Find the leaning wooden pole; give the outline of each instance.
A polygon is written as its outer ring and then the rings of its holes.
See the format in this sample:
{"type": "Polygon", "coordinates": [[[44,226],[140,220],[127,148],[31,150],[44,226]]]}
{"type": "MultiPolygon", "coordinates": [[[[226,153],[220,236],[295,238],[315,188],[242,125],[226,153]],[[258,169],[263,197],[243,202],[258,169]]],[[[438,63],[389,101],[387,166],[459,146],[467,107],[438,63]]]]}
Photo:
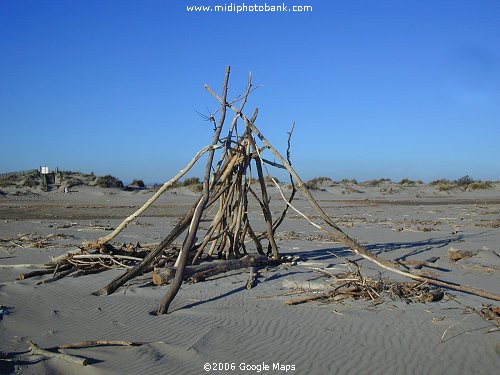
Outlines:
{"type": "MultiPolygon", "coordinates": [[[[265,181],[262,169],[262,164],[260,158],[256,158],[255,162],[261,189],[263,209],[263,213],[266,223],[267,236],[269,243],[270,248],[274,259],[279,259],[279,251],[276,243],[274,237],[273,225],[271,213],[269,206],[269,200],[265,181]]],[[[250,142],[253,149],[256,150],[257,148],[250,132],[246,134],[250,142]]]]}
{"type": "Polygon", "coordinates": [[[108,242],[113,239],[122,231],[126,228],[129,223],[133,221],[138,217],[148,208],[166,191],[175,183],[186,174],[201,157],[207,152],[219,146],[215,145],[210,145],[212,146],[207,146],[200,150],[191,160],[191,161],[172,178],[164,183],[156,193],[143,204],[140,208],[130,215],[119,224],[113,232],[105,236],[98,239],[95,244],[89,244],[90,248],[94,245],[98,248],[101,245],[108,242]]]}
{"type": "Polygon", "coordinates": [[[95,295],[108,295],[114,293],[117,289],[128,281],[138,276],[151,266],[155,260],[159,257],[166,248],[171,245],[180,234],[185,231],[191,221],[199,201],[199,199],[195,204],[176,225],[165,239],[138,264],[133,268],[111,281],[109,284],[98,291],[93,293],[95,295]]]}
{"type": "MultiPolygon", "coordinates": [[[[184,270],[186,266],[189,253],[194,243],[197,231],[202,214],[209,199],[210,189],[210,178],[215,149],[212,148],[209,153],[206,164],[203,188],[203,195],[195,210],[186,239],[181,250],[175,276],[170,288],[163,298],[156,314],[160,315],[168,312],[168,308],[178,292],[182,283],[184,270]]],[[[223,91],[221,111],[221,117],[218,126],[215,131],[211,145],[215,146],[219,141],[220,134],[225,120],[228,84],[230,72],[229,65],[226,69],[223,87],[223,91]]]]}

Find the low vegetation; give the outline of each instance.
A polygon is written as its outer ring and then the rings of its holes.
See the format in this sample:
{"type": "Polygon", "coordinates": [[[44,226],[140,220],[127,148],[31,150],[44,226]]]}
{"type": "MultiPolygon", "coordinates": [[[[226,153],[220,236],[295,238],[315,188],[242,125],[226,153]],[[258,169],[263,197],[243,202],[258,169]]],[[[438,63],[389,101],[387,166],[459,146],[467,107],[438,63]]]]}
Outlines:
{"type": "Polygon", "coordinates": [[[40,182],[36,179],[32,177],[27,177],[22,183],[22,185],[23,187],[34,188],[40,184],[40,182]]]}
{"type": "Polygon", "coordinates": [[[318,177],[310,180],[305,184],[308,189],[313,190],[326,190],[321,186],[327,183],[331,185],[333,182],[332,178],[327,177],[318,177]]]}
{"type": "Polygon", "coordinates": [[[197,177],[186,178],[182,183],[182,186],[187,187],[189,186],[201,184],[200,179],[197,177]]]}
{"type": "MultiPolygon", "coordinates": [[[[94,172],[86,173],[71,171],[57,171],[46,175],[49,190],[56,188],[71,188],[77,186],[95,186],[105,188],[134,189],[144,189],[146,186],[142,179],[135,179],[125,188],[122,181],[112,175],[96,176],[94,172]]],[[[11,188],[7,191],[3,191],[0,195],[13,194],[12,188],[21,193],[25,191],[36,189],[47,191],[42,176],[38,170],[30,170],[21,172],[12,172],[0,174],[0,188],[11,188]]],[[[360,183],[355,179],[344,178],[339,183],[326,176],[319,176],[306,182],[306,187],[311,190],[320,190],[325,191],[325,187],[341,183],[352,189],[343,193],[360,192],[351,187],[355,185],[369,187],[381,187],[380,192],[388,192],[387,184],[393,182],[388,178],[372,179],[360,183]]],[[[472,191],[492,189],[495,183],[491,181],[474,180],[469,174],[455,180],[441,179],[431,181],[428,185],[442,192],[450,191],[457,189],[464,191],[472,191]]],[[[191,177],[179,182],[171,184],[170,189],[185,187],[194,192],[200,192],[204,189],[199,177],[191,177]]],[[[396,185],[403,187],[410,187],[424,184],[421,180],[412,180],[408,178],[403,178],[396,185]]],[[[269,175],[264,177],[266,186],[275,186],[269,175]]],[[[162,185],[157,183],[149,189],[156,192],[162,185]]],[[[279,184],[279,178],[273,177],[279,184]]],[[[291,184],[286,186],[291,189],[291,184]]],[[[394,192],[391,187],[389,192],[394,192]]],[[[252,179],[252,183],[258,181],[252,179]]]]}
{"type": "Polygon", "coordinates": [[[19,186],[31,187],[35,187],[38,181],[39,175],[38,171],[32,170],[33,171],[21,172],[13,172],[7,173],[0,175],[0,187],[19,186]]]}
{"type": "Polygon", "coordinates": [[[182,183],[182,187],[186,187],[190,190],[196,193],[200,192],[203,190],[203,186],[199,178],[197,177],[186,178],[182,183]]]}
{"type": "Polygon", "coordinates": [[[453,181],[446,179],[441,179],[430,182],[429,185],[436,187],[438,191],[447,191],[455,189],[459,189],[471,191],[478,190],[484,190],[493,188],[493,181],[487,181],[475,180],[467,175],[453,181]]]}
{"type": "MultiPolygon", "coordinates": [[[[20,189],[16,191],[20,194],[29,190],[38,189],[44,191],[62,188],[68,188],[85,185],[90,186],[97,186],[107,188],[123,188],[123,183],[118,179],[110,175],[98,177],[97,178],[93,172],[89,174],[71,171],[58,171],[52,172],[44,176],[37,170],[29,170],[29,171],[5,173],[0,175],[0,187],[7,188],[7,187],[20,189]]],[[[17,194],[12,191],[8,194],[17,194]]]]}
{"type": "Polygon", "coordinates": [[[456,180],[455,182],[457,186],[467,188],[468,186],[469,185],[475,182],[470,176],[466,175],[456,180]]]}
{"type": "Polygon", "coordinates": [[[361,185],[369,187],[375,187],[379,186],[379,185],[387,182],[391,182],[391,179],[387,178],[383,178],[379,179],[375,179],[364,181],[361,185]]]}
{"type": "Polygon", "coordinates": [[[445,184],[441,184],[437,185],[437,190],[440,191],[449,191],[455,189],[457,186],[455,184],[451,183],[447,183],[445,184]]]}
{"type": "Polygon", "coordinates": [[[6,187],[14,185],[16,185],[17,181],[17,177],[15,174],[9,173],[10,174],[5,174],[0,177],[0,187],[6,187]]]}
{"type": "Polygon", "coordinates": [[[398,182],[398,185],[405,186],[414,186],[416,185],[416,181],[408,179],[409,178],[405,178],[398,182]]]}
{"type": "Polygon", "coordinates": [[[344,184],[347,184],[358,185],[358,183],[356,179],[347,179],[345,178],[340,181],[340,182],[344,184]]]}
{"type": "Polygon", "coordinates": [[[441,185],[450,184],[450,181],[447,179],[439,179],[437,180],[432,181],[428,184],[431,186],[436,186],[441,185]]]}
{"type": "MultiPolygon", "coordinates": [[[[175,189],[181,187],[185,187],[192,191],[197,192],[198,192],[202,191],[203,187],[202,183],[198,177],[190,177],[192,178],[188,178],[181,182],[177,181],[173,183],[169,186],[168,190],[175,189]]],[[[151,190],[155,192],[159,190],[162,186],[162,184],[155,184],[150,187],[150,191],[151,190]]]]}
{"type": "Polygon", "coordinates": [[[99,187],[106,188],[123,188],[124,186],[123,182],[115,177],[110,175],[104,175],[106,176],[101,176],[96,178],[94,182],[94,185],[99,187]]]}
{"type": "Polygon", "coordinates": [[[493,188],[493,182],[491,181],[475,181],[467,186],[467,189],[470,190],[485,190],[493,188]]]}
{"type": "Polygon", "coordinates": [[[133,188],[145,188],[146,186],[143,181],[144,180],[138,179],[134,179],[128,186],[128,187],[133,188]]]}

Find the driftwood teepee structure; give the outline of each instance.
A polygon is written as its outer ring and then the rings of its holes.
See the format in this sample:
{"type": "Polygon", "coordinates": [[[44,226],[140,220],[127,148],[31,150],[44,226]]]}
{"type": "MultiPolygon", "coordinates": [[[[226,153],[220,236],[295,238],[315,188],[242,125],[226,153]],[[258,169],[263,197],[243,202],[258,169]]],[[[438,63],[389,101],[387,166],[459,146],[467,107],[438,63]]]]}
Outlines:
{"type": "MultiPolygon", "coordinates": [[[[59,273],[53,280],[76,272],[83,273],[100,272],[103,268],[87,267],[92,259],[107,260],[117,263],[132,262],[127,271],[94,294],[107,295],[115,292],[118,288],[139,275],[159,267],[156,274],[160,278],[169,272],[175,273],[169,288],[158,309],[157,314],[166,313],[187,275],[196,272],[198,278],[236,267],[278,264],[282,261],[274,235],[290,209],[295,211],[315,227],[326,232],[332,239],[345,245],[354,253],[388,270],[407,277],[432,284],[482,296],[500,301],[499,295],[474,288],[454,284],[413,274],[399,264],[380,258],[342,231],[318,204],[292,166],[290,159],[290,139],[293,129],[289,134],[287,151],[285,157],[269,142],[255,125],[258,114],[257,109],[249,119],[243,111],[253,87],[250,76],[244,95],[232,101],[227,98],[230,70],[229,66],[226,70],[221,96],[217,94],[206,84],[205,88],[220,104],[218,111],[207,119],[215,126],[211,144],[200,150],[184,169],[166,183],[138,210],[128,217],[111,233],[95,242],[86,244],[78,253],[68,253],[53,260],[54,274],[59,273]],[[203,190],[193,206],[162,241],[150,251],[138,249],[116,249],[108,243],[140,215],[163,193],[183,176],[204,154],[208,154],[203,182],[203,190]],[[288,170],[292,187],[291,194],[287,197],[277,182],[268,174],[284,201],[284,208],[280,216],[273,219],[270,208],[270,202],[265,179],[268,166],[288,170]],[[322,219],[323,225],[316,223],[293,206],[293,199],[297,190],[301,191],[322,219]],[[251,196],[257,201],[262,210],[266,230],[262,233],[256,232],[248,214],[248,203],[251,196]],[[211,223],[202,238],[198,239],[200,220],[211,216],[211,223]],[[203,267],[204,261],[215,256],[225,260],[218,263],[219,270],[211,266],[203,267]],[[172,251],[174,241],[185,233],[182,245],[178,251],[172,251]],[[259,257],[246,256],[250,250],[248,244],[252,242],[259,257]],[[270,161],[261,156],[265,152],[271,152],[277,161],[270,161]],[[254,180],[258,181],[260,189],[251,188],[254,180]],[[207,215],[208,209],[216,211],[215,215],[207,215]],[[202,264],[194,269],[187,264],[202,264]],[[232,121],[225,121],[232,111],[232,121]],[[114,253],[109,254],[110,247],[114,253]]],[[[45,273],[53,273],[52,268],[45,273]]]]}

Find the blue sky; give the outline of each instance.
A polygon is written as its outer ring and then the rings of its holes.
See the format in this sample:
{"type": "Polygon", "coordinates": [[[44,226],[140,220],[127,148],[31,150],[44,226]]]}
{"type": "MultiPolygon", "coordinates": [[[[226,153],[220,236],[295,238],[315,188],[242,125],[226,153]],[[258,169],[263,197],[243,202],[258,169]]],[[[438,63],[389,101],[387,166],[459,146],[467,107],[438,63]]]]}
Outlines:
{"type": "MultiPolygon", "coordinates": [[[[270,141],[284,152],[287,131],[295,120],[292,156],[297,171],[306,179],[323,174],[334,178],[351,177],[361,180],[380,177],[421,179],[456,178],[468,174],[477,179],[500,179],[500,49],[500,1],[382,1],[284,0],[288,4],[313,5],[312,13],[189,13],[185,5],[225,5],[231,1],[217,0],[123,1],[53,1],[0,1],[0,127],[1,131],[0,172],[31,169],[43,164],[64,169],[115,175],[125,180],[141,178],[149,182],[160,182],[171,177],[202,147],[211,141],[211,127],[196,113],[217,109],[217,104],[203,89],[204,82],[219,90],[226,65],[232,65],[230,96],[243,92],[248,72],[252,71],[255,84],[261,85],[246,108],[260,108],[257,124],[270,141]]],[[[190,175],[202,175],[202,164],[190,175]]]]}

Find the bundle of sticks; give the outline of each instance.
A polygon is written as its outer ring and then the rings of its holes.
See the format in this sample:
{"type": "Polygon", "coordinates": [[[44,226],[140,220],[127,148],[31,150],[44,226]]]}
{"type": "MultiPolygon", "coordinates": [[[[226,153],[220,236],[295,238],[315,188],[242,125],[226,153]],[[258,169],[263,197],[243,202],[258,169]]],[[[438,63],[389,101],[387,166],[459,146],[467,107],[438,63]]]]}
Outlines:
{"type": "MultiPolygon", "coordinates": [[[[38,281],[37,285],[44,284],[55,281],[67,276],[77,277],[102,272],[111,269],[130,269],[143,260],[156,245],[154,244],[139,244],[125,243],[120,246],[116,246],[109,243],[101,244],[99,249],[92,250],[85,246],[78,247],[78,250],[72,251],[57,257],[53,257],[49,263],[37,265],[24,265],[28,268],[38,268],[35,270],[19,274],[17,279],[22,280],[38,276],[47,275],[52,275],[52,277],[38,281]]],[[[175,260],[179,252],[179,247],[173,246],[163,252],[156,266],[162,266],[175,260]]],[[[20,269],[22,265],[17,265],[20,269]]],[[[154,270],[151,266],[150,271],[154,270]]]]}
{"type": "Polygon", "coordinates": [[[287,280],[283,281],[283,287],[290,288],[303,293],[315,292],[313,295],[301,298],[283,301],[287,305],[296,305],[312,301],[322,301],[328,303],[338,303],[348,299],[369,301],[376,305],[384,302],[384,296],[394,300],[402,300],[408,303],[413,302],[433,302],[441,300],[444,296],[444,291],[440,288],[436,288],[426,282],[400,282],[384,278],[380,275],[376,279],[362,275],[359,265],[355,262],[346,263],[349,269],[349,271],[334,274],[322,269],[316,269],[329,277],[328,282],[322,283],[307,281],[303,281],[287,280]],[[350,264],[356,265],[356,269],[353,269],[350,264]]]}
{"type": "Polygon", "coordinates": [[[216,258],[229,260],[244,257],[253,249],[259,256],[241,263],[248,267],[263,266],[288,260],[281,258],[275,238],[276,231],[285,217],[288,210],[292,209],[316,228],[322,230],[333,240],[344,244],[354,253],[385,269],[416,280],[500,300],[499,295],[473,288],[450,283],[413,274],[396,263],[380,258],[343,232],[321,208],[292,166],[290,159],[290,143],[293,127],[289,134],[286,156],[282,155],[263,135],[255,125],[258,114],[257,108],[249,119],[243,112],[252,89],[251,74],[249,77],[245,93],[233,100],[228,100],[228,86],[230,70],[227,66],[220,97],[206,84],[205,89],[221,104],[216,112],[206,118],[215,127],[211,144],[201,149],[179,173],[167,182],[140,208],[128,217],[110,234],[82,247],[79,254],[68,254],[55,262],[54,278],[75,272],[85,263],[87,272],[98,271],[110,266],[128,269],[94,294],[99,295],[110,295],[127,282],[144,273],[156,269],[156,274],[162,274],[161,267],[169,268],[164,273],[171,285],[160,304],[157,314],[166,314],[184,279],[188,262],[193,265],[216,258]],[[104,258],[103,249],[131,222],[135,220],[169,188],[185,175],[204,154],[207,154],[202,192],[192,207],[158,245],[146,252],[123,254],[117,251],[104,258]],[[320,225],[292,205],[296,190],[301,191],[326,224],[320,225]],[[266,178],[272,181],[284,202],[284,208],[280,216],[273,219],[270,208],[270,199],[266,184],[266,178]],[[256,232],[255,227],[248,214],[249,199],[255,199],[263,213],[265,229],[262,233],[256,232]],[[287,198],[281,187],[268,171],[270,167],[284,169],[290,174],[291,191],[287,198]],[[198,241],[200,222],[209,218],[210,224],[202,238],[198,241]],[[177,250],[173,250],[174,241],[184,234],[184,240],[177,250]],[[262,152],[272,152],[276,161],[267,160],[262,156],[262,152]],[[232,121],[226,126],[227,110],[233,111],[232,121]],[[255,178],[258,182],[259,189],[251,185],[255,178]],[[226,133],[222,137],[222,130],[227,126],[226,133]],[[215,209],[215,215],[208,214],[215,209]],[[61,267],[69,268],[61,272],[61,267]]]}

